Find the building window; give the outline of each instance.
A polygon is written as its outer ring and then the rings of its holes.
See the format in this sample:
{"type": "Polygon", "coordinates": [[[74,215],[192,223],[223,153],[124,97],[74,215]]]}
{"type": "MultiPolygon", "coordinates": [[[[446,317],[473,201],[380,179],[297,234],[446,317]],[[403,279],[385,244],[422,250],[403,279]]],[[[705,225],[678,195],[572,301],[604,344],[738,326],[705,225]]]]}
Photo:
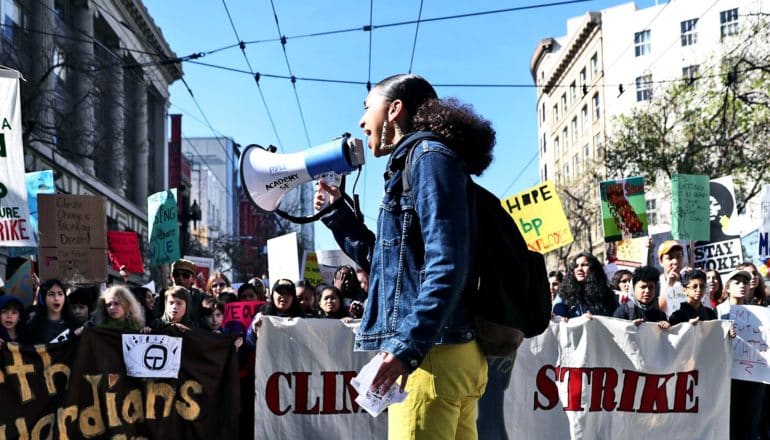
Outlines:
{"type": "Polygon", "coordinates": [[[544,181],[548,180],[547,165],[548,164],[544,164],[543,169],[543,176],[542,180],[544,181]]]}
{"type": "Polygon", "coordinates": [[[559,137],[557,136],[554,140],[554,147],[555,153],[558,153],[559,151],[559,137]]]}
{"type": "Polygon", "coordinates": [[[648,211],[652,210],[656,210],[656,199],[648,199],[650,200],[646,200],[646,208],[648,211]]]}
{"type": "Polygon", "coordinates": [[[573,81],[570,85],[570,90],[571,98],[573,103],[576,102],[577,98],[577,87],[575,82],[573,81]]]}
{"type": "Polygon", "coordinates": [[[602,138],[601,133],[597,133],[594,137],[594,149],[598,158],[602,157],[603,151],[602,138]]]}
{"type": "Polygon", "coordinates": [[[574,117],[571,122],[572,138],[573,145],[576,141],[577,136],[578,132],[578,124],[577,117],[574,117]]]}
{"type": "Polygon", "coordinates": [[[561,97],[561,102],[562,110],[566,115],[567,109],[567,96],[566,92],[564,93],[563,93],[561,97]]]}
{"type": "Polygon", "coordinates": [[[682,70],[682,74],[683,80],[685,80],[688,84],[692,84],[699,76],[699,65],[692,65],[688,66],[684,66],[682,70]]]}
{"type": "Polygon", "coordinates": [[[581,88],[584,88],[587,84],[587,74],[585,66],[580,72],[580,84],[581,88]]]}
{"type": "Polygon", "coordinates": [[[558,105],[555,104],[553,107],[554,122],[558,121],[559,117],[559,112],[558,105]]]}
{"type": "Polygon", "coordinates": [[[650,54],[651,50],[651,37],[650,30],[643,30],[634,34],[635,57],[638,57],[650,54]]]}
{"type": "Polygon", "coordinates": [[[588,143],[587,142],[584,146],[583,150],[584,156],[584,160],[586,160],[587,161],[590,157],[591,150],[590,148],[590,144],[588,143]]]}
{"type": "Polygon", "coordinates": [[[575,153],[573,157],[573,172],[575,177],[578,177],[580,173],[580,164],[579,153],[575,153]]]}
{"type": "Polygon", "coordinates": [[[600,118],[600,100],[598,92],[597,93],[593,95],[592,101],[593,103],[594,121],[598,121],[600,118]]]}
{"type": "Polygon", "coordinates": [[[544,123],[546,122],[546,116],[545,103],[542,103],[541,110],[541,122],[544,123]]]}
{"type": "Polygon", "coordinates": [[[728,36],[736,35],[738,32],[738,9],[736,8],[720,12],[720,19],[721,37],[724,38],[728,36]]]}
{"type": "Polygon", "coordinates": [[[688,20],[680,22],[681,32],[681,46],[693,45],[697,43],[697,27],[698,19],[696,18],[688,20]]]}
{"type": "Polygon", "coordinates": [[[567,182],[570,178],[570,167],[568,163],[566,163],[563,168],[564,170],[564,178],[567,182]]]}
{"type": "Polygon", "coordinates": [[[546,144],[546,134],[543,134],[542,141],[542,153],[545,154],[546,152],[547,145],[546,144]]]}
{"type": "Polygon", "coordinates": [[[598,58],[598,54],[594,53],[590,60],[591,67],[592,73],[592,78],[595,79],[598,75],[599,71],[598,58]]]}
{"type": "Polygon", "coordinates": [[[22,10],[20,4],[17,0],[2,0],[2,4],[0,10],[2,13],[2,23],[3,27],[2,32],[3,37],[9,42],[13,42],[14,35],[21,35],[22,21],[22,10]]]}
{"type": "Polygon", "coordinates": [[[644,75],[636,78],[636,96],[637,102],[646,101],[650,100],[652,97],[652,75],[644,75]]]}
{"type": "Polygon", "coordinates": [[[67,70],[66,61],[63,49],[57,45],[54,49],[52,64],[53,72],[56,76],[57,79],[61,82],[66,82],[67,76],[67,70]]]}
{"type": "Polygon", "coordinates": [[[564,148],[565,152],[569,147],[569,145],[568,138],[569,140],[568,133],[568,128],[566,127],[565,126],[562,132],[562,137],[564,144],[564,148]]]}
{"type": "Polygon", "coordinates": [[[581,121],[583,129],[584,131],[588,126],[589,128],[589,116],[588,109],[587,105],[584,105],[581,110],[581,121]]]}

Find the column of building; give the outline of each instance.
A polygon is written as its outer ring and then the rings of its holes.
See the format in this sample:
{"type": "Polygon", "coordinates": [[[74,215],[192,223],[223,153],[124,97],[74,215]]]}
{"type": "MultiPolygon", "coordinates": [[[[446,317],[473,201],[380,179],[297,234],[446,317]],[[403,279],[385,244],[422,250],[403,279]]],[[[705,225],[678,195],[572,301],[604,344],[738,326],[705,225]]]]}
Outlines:
{"type": "Polygon", "coordinates": [[[31,115],[28,119],[34,120],[32,139],[50,147],[54,145],[55,139],[53,101],[54,76],[52,66],[54,56],[54,43],[53,39],[54,29],[54,0],[40,0],[32,3],[31,10],[32,28],[45,31],[32,34],[32,49],[30,59],[32,66],[32,74],[30,79],[32,96],[31,115]]]}
{"type": "Polygon", "coordinates": [[[109,166],[110,171],[107,175],[108,183],[117,194],[123,197],[125,196],[127,183],[125,131],[127,110],[124,65],[125,61],[119,56],[113,57],[112,66],[109,71],[109,89],[110,105],[108,111],[111,125],[110,129],[109,144],[104,146],[108,149],[109,166]]]}
{"type": "Polygon", "coordinates": [[[135,118],[134,125],[134,138],[135,145],[133,145],[134,165],[132,172],[134,202],[141,207],[145,207],[148,194],[149,159],[148,128],[147,90],[145,81],[136,81],[133,89],[134,97],[134,107],[131,112],[133,118],[135,118]]]}
{"type": "Polygon", "coordinates": [[[90,175],[95,175],[93,154],[96,125],[95,111],[96,99],[94,92],[94,19],[93,11],[89,1],[84,0],[76,3],[76,25],[84,37],[77,40],[75,54],[76,66],[75,71],[73,103],[76,122],[73,146],[77,151],[76,159],[84,172],[90,175]]]}

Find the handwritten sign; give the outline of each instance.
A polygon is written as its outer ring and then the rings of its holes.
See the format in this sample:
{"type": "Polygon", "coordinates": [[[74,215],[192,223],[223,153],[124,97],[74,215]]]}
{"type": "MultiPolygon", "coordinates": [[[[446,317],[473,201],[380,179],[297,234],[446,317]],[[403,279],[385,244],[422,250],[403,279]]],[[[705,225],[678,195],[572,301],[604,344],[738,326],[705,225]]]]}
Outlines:
{"type": "Polygon", "coordinates": [[[762,261],[766,261],[770,262],[770,183],[763,186],[760,209],[760,215],[761,221],[759,229],[759,259],[762,261]]]}
{"type": "Polygon", "coordinates": [[[305,252],[304,279],[308,280],[315,286],[325,282],[320,267],[317,256],[315,252],[305,252]]]}
{"type": "Polygon", "coordinates": [[[119,270],[121,266],[125,266],[126,271],[130,273],[143,273],[144,271],[137,233],[130,231],[107,231],[108,247],[108,256],[113,269],[119,270]]]}
{"type": "Polygon", "coordinates": [[[177,378],[181,364],[182,352],[182,338],[165,335],[149,334],[144,335],[136,334],[122,334],[123,356],[128,377],[151,378],[177,378]]]}
{"type": "Polygon", "coordinates": [[[740,237],[730,240],[726,240],[721,242],[707,243],[694,246],[694,267],[704,271],[715,270],[724,275],[734,270],[739,264],[743,262],[743,256],[740,237]]]}
{"type": "Polygon", "coordinates": [[[228,323],[232,322],[236,322],[243,326],[243,330],[248,328],[257,312],[265,303],[264,301],[239,301],[226,303],[223,321],[223,326],[228,327],[228,323]]]}
{"type": "Polygon", "coordinates": [[[643,177],[631,177],[625,179],[602,181],[599,188],[605,242],[612,242],[624,239],[646,236],[648,225],[643,177]]]}
{"type": "Polygon", "coordinates": [[[699,240],[706,241],[710,240],[710,227],[709,210],[710,204],[709,175],[696,175],[676,174],[671,177],[672,191],[672,237],[677,240],[699,240]]]}
{"type": "Polygon", "coordinates": [[[174,188],[155,193],[148,197],[149,246],[150,266],[155,267],[165,263],[170,263],[180,258],[180,252],[177,198],[177,189],[174,188]]]}
{"type": "Polygon", "coordinates": [[[574,239],[561,202],[555,189],[553,182],[549,180],[501,201],[503,207],[514,220],[531,250],[542,253],[548,252],[572,243],[574,239]]]}
{"type": "Polygon", "coordinates": [[[17,71],[1,70],[0,75],[0,247],[33,247],[38,245],[30,223],[30,219],[24,170],[24,154],[22,142],[22,136],[23,130],[21,120],[19,81],[19,75],[17,71]]]}
{"type": "Polygon", "coordinates": [[[770,384],[770,353],[768,349],[770,342],[770,309],[760,306],[753,306],[731,305],[729,319],[733,321],[736,333],[736,337],[732,340],[733,356],[732,378],[749,381],[760,382],[770,384]]]}

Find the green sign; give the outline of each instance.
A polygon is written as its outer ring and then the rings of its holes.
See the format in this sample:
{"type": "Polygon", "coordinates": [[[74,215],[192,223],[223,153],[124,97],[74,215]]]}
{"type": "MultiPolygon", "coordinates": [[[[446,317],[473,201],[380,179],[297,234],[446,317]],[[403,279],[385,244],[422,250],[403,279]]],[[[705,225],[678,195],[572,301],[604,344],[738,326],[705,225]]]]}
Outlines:
{"type": "Polygon", "coordinates": [[[671,177],[672,187],[672,237],[677,240],[710,241],[710,192],[709,175],[694,175],[676,174],[671,177]]]}
{"type": "Polygon", "coordinates": [[[170,263],[179,259],[181,255],[180,250],[180,243],[177,204],[177,189],[173,188],[153,194],[148,197],[149,247],[150,267],[156,267],[165,263],[170,263]]]}

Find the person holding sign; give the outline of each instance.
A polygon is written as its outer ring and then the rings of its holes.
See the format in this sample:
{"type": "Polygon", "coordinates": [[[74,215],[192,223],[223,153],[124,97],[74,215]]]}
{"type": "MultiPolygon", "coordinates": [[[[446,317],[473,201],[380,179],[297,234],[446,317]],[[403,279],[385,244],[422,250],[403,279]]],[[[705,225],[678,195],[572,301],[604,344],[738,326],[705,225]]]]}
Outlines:
{"type": "Polygon", "coordinates": [[[473,113],[470,108],[450,99],[439,99],[432,85],[418,75],[403,74],[388,77],[372,88],[364,103],[364,114],[360,122],[374,156],[388,158],[377,236],[368,229],[352,207],[345,203],[338,188],[320,181],[313,204],[317,210],[329,202],[332,211],[321,220],[330,228],[342,250],[370,275],[369,295],[355,343],[356,351],[376,351],[381,358],[370,391],[383,396],[400,380],[401,389],[409,392],[406,401],[388,407],[388,431],[390,439],[476,438],[476,404],[487,383],[487,362],[476,341],[471,316],[462,299],[471,264],[474,211],[469,212],[470,174],[480,174],[491,162],[495,136],[489,122],[473,113]],[[402,172],[410,166],[412,187],[410,197],[403,197],[402,172]]]}

